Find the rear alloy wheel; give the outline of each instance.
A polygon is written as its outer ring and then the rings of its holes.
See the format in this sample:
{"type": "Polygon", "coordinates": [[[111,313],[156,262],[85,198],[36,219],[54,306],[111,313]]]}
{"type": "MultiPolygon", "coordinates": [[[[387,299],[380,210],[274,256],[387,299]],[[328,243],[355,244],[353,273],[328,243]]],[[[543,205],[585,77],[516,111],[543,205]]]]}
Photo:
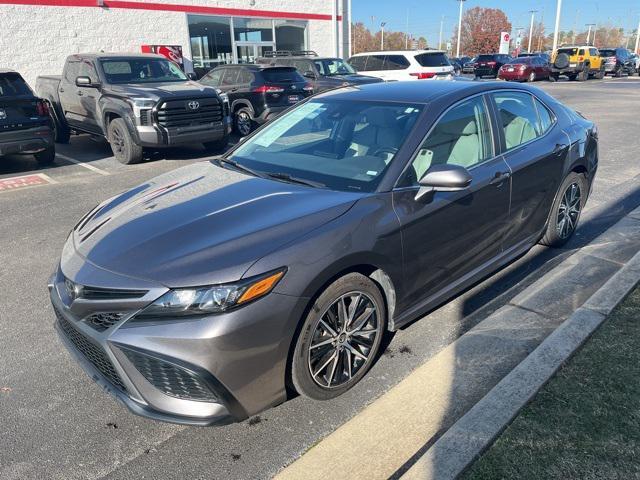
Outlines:
{"type": "Polygon", "coordinates": [[[532,71],[529,75],[527,79],[528,82],[534,82],[536,80],[536,76],[534,71],[532,71]]]}
{"type": "Polygon", "coordinates": [[[586,201],[588,187],[584,175],[571,172],[564,181],[554,202],[545,234],[540,243],[544,245],[555,247],[559,247],[563,245],[571,238],[577,227],[582,210],[586,201]]]}
{"type": "Polygon", "coordinates": [[[235,115],[235,128],[238,134],[242,136],[246,136],[250,134],[252,130],[253,126],[253,122],[250,113],[248,109],[240,109],[235,115]]]}
{"type": "Polygon", "coordinates": [[[379,289],[371,279],[358,273],[351,273],[335,281],[318,297],[306,318],[296,344],[291,365],[292,381],[298,393],[314,399],[325,400],[339,396],[360,381],[371,366],[378,353],[386,323],[385,303],[379,289]]]}

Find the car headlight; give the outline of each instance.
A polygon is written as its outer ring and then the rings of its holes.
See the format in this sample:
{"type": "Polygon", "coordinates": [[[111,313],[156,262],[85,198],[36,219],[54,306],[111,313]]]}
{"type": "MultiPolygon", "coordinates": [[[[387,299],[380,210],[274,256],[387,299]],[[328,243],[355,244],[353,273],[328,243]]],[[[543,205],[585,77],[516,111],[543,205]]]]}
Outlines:
{"type": "Polygon", "coordinates": [[[269,273],[231,284],[189,288],[182,288],[170,290],[136,315],[133,320],[142,320],[157,319],[161,317],[182,317],[203,315],[222,312],[249,303],[270,293],[287,271],[283,268],[269,273]]]}

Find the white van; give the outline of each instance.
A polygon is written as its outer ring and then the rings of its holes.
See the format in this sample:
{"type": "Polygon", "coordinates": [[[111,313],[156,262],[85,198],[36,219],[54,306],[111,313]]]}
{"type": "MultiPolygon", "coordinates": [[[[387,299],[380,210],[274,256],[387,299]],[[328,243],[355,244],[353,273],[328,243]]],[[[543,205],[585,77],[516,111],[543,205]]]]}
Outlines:
{"type": "Polygon", "coordinates": [[[377,77],[385,81],[417,80],[426,79],[438,79],[449,80],[453,78],[454,70],[445,52],[440,50],[413,50],[409,51],[390,51],[359,53],[351,57],[348,61],[359,73],[364,72],[370,76],[377,77]]]}

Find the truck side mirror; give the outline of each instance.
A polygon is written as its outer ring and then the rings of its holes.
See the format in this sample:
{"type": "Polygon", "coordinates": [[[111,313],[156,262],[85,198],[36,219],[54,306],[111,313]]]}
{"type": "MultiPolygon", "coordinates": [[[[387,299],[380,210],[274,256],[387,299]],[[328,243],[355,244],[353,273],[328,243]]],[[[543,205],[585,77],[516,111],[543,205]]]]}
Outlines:
{"type": "Polygon", "coordinates": [[[90,78],[91,77],[84,76],[81,76],[77,77],[75,82],[77,87],[89,87],[93,86],[92,82],[90,78]]]}
{"type": "Polygon", "coordinates": [[[193,72],[188,72],[186,75],[189,80],[196,81],[197,79],[197,75],[193,72]]]}

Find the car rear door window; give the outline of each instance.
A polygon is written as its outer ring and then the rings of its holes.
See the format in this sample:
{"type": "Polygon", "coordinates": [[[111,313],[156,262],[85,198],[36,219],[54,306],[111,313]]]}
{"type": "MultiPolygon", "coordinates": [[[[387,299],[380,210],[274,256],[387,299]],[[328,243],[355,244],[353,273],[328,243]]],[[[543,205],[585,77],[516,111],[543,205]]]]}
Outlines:
{"type": "Polygon", "coordinates": [[[381,71],[385,69],[384,63],[385,59],[385,55],[372,55],[367,58],[365,69],[367,71],[381,71]]]}
{"type": "Polygon", "coordinates": [[[221,78],[224,70],[220,69],[216,69],[218,70],[213,70],[208,73],[201,79],[200,78],[200,82],[206,85],[215,86],[219,86],[220,84],[221,78]]]}
{"type": "Polygon", "coordinates": [[[494,157],[492,135],[485,102],[482,96],[477,96],[460,103],[452,108],[438,121],[421,146],[403,183],[405,185],[416,184],[432,165],[449,164],[459,165],[467,168],[471,168],[489,159],[494,157]]]}
{"type": "Polygon", "coordinates": [[[538,124],[538,131],[541,135],[547,132],[552,126],[554,122],[554,117],[546,106],[536,98],[534,98],[534,102],[536,107],[539,119],[538,124]]]}
{"type": "Polygon", "coordinates": [[[227,86],[236,85],[238,79],[239,69],[235,68],[227,68],[224,72],[221,82],[221,86],[227,86]]]}
{"type": "Polygon", "coordinates": [[[249,70],[245,69],[241,69],[237,80],[238,84],[245,85],[252,83],[254,76],[249,70]]]}
{"type": "Polygon", "coordinates": [[[589,51],[590,55],[593,56],[597,56],[598,54],[598,52],[596,48],[590,48],[589,51]]]}
{"type": "Polygon", "coordinates": [[[536,109],[533,102],[533,98],[529,93],[508,91],[507,92],[494,92],[493,97],[497,107],[499,118],[503,131],[507,150],[515,148],[536,138],[540,135],[538,118],[536,109]]]}
{"type": "Polygon", "coordinates": [[[384,70],[403,70],[409,67],[410,63],[407,58],[402,55],[386,55],[384,62],[384,70]]]}

